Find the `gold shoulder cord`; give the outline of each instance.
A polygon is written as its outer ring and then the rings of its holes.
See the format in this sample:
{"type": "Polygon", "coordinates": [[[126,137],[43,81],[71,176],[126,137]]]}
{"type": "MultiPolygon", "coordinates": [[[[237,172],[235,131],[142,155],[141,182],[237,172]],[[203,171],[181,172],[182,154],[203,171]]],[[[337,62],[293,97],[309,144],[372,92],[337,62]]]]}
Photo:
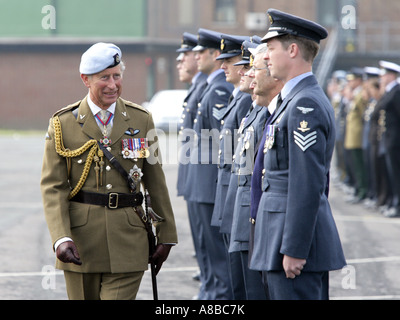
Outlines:
{"type": "Polygon", "coordinates": [[[55,133],[55,144],[56,152],[61,156],[68,159],[74,158],[80,156],[90,148],[91,148],[83,170],[82,174],[78,183],[76,187],[70,192],[68,199],[73,198],[80,190],[83,186],[88,176],[90,167],[95,157],[97,152],[100,151],[96,140],[90,140],[86,142],[83,146],[75,150],[64,149],[63,141],[62,136],[61,123],[58,116],[53,117],[53,125],[55,133]]]}

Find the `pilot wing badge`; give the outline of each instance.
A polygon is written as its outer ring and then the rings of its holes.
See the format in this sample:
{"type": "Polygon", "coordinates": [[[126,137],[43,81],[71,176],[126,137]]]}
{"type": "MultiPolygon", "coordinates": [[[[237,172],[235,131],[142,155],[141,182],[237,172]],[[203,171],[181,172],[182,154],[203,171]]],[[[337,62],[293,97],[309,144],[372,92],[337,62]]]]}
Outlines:
{"type": "Polygon", "coordinates": [[[304,152],[308,150],[312,145],[316,144],[317,140],[317,133],[316,131],[310,132],[310,128],[308,128],[308,122],[304,121],[302,121],[298,130],[302,132],[302,133],[296,131],[292,132],[294,133],[294,141],[299,148],[304,152]],[[308,133],[305,136],[304,133],[308,133]]]}
{"type": "Polygon", "coordinates": [[[315,108],[310,108],[300,107],[300,106],[296,108],[304,114],[307,114],[315,110],[313,109],[315,108]]]}

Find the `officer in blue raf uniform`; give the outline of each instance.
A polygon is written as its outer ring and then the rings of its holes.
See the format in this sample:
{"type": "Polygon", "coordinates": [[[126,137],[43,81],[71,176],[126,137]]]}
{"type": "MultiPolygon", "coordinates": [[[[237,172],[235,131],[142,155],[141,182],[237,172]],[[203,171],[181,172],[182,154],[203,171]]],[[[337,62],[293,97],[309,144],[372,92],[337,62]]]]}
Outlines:
{"type": "Polygon", "coordinates": [[[267,42],[268,50],[264,57],[272,77],[281,80],[285,84],[280,93],[280,103],[268,126],[262,153],[258,153],[264,160],[264,175],[252,179],[262,179],[262,194],[255,219],[254,244],[250,265],[252,269],[262,271],[263,279],[271,299],[329,299],[329,271],[339,269],[346,265],[341,243],[328,201],[326,191],[328,176],[335,140],[334,111],[323,91],[312,73],[312,63],[318,52],[320,40],[326,38],[328,34],[325,28],[315,23],[271,8],[267,13],[272,24],[262,42],[267,42]]]}
{"type": "MultiPolygon", "coordinates": [[[[237,131],[243,118],[251,107],[252,101],[251,96],[247,93],[240,91],[240,83],[241,77],[239,73],[241,67],[233,65],[242,60],[242,44],[245,40],[249,40],[249,37],[222,35],[221,40],[221,46],[222,54],[216,59],[223,62],[222,69],[224,69],[228,82],[233,83],[234,89],[229,100],[230,102],[227,108],[216,115],[221,122],[222,129],[219,137],[218,166],[218,178],[215,203],[211,225],[221,227],[222,213],[225,205],[226,193],[230,177],[233,148],[237,139],[237,131]]],[[[228,232],[221,232],[225,234],[230,233],[230,229],[228,232]]]]}
{"type": "MultiPolygon", "coordinates": [[[[236,264],[232,278],[232,282],[233,288],[241,289],[242,299],[247,300],[264,300],[266,297],[259,272],[248,269],[248,246],[250,230],[249,224],[250,210],[250,190],[253,167],[255,146],[262,135],[263,127],[268,115],[268,108],[258,105],[254,100],[250,109],[242,120],[238,132],[238,140],[235,153],[232,162],[231,174],[223,212],[223,218],[221,229],[229,230],[230,239],[229,244],[229,256],[237,258],[230,261],[236,264]]],[[[252,62],[250,48],[256,48],[262,40],[257,37],[252,37],[251,41],[246,41],[242,44],[243,50],[242,60],[235,65],[242,66],[245,72],[242,71],[243,75],[252,67],[252,62]]],[[[249,85],[248,92],[252,94],[253,90],[251,87],[250,78],[248,81],[249,85]]],[[[240,89],[247,90],[242,86],[247,80],[243,80],[240,89]]]]}
{"type": "Polygon", "coordinates": [[[233,90],[233,85],[227,82],[224,72],[221,68],[221,62],[215,59],[221,54],[221,33],[205,29],[198,29],[198,46],[193,49],[197,54],[198,70],[208,75],[207,81],[198,105],[198,110],[193,129],[196,135],[195,146],[191,153],[191,159],[188,170],[187,187],[186,197],[191,211],[201,219],[201,225],[204,234],[203,243],[207,257],[207,272],[205,282],[205,288],[209,299],[232,299],[231,285],[229,280],[227,258],[223,240],[218,228],[211,226],[211,219],[213,211],[216,191],[217,171],[217,162],[219,146],[219,133],[221,129],[221,120],[220,115],[228,108],[228,100],[233,90]]]}
{"type": "MultiPolygon", "coordinates": [[[[195,53],[191,50],[197,46],[197,35],[186,32],[183,34],[181,46],[177,51],[180,55],[180,68],[179,73],[181,82],[185,80],[191,84],[189,88],[188,93],[183,102],[182,114],[179,125],[179,131],[178,140],[182,143],[179,152],[179,161],[177,185],[178,196],[183,196],[186,201],[186,190],[188,163],[190,159],[190,144],[193,138],[193,124],[196,117],[202,87],[207,79],[207,75],[198,71],[197,62],[195,59],[195,53]]],[[[199,217],[189,210],[191,206],[187,203],[189,220],[196,257],[200,271],[200,280],[202,284],[198,296],[199,300],[205,298],[206,294],[204,290],[203,279],[205,272],[205,259],[204,250],[201,245],[202,230],[199,217]]]]}
{"type": "Polygon", "coordinates": [[[241,274],[241,265],[239,257],[237,253],[229,254],[228,252],[230,235],[230,223],[222,222],[223,218],[222,215],[225,205],[226,195],[229,183],[231,172],[231,166],[233,150],[237,140],[237,131],[243,118],[251,107],[252,101],[251,95],[239,90],[241,76],[239,72],[242,67],[233,65],[241,60],[242,54],[242,43],[250,37],[226,35],[222,35],[221,40],[221,46],[222,54],[216,59],[223,62],[221,67],[224,71],[228,82],[234,85],[234,89],[230,98],[230,102],[227,108],[215,115],[221,120],[222,129],[220,135],[220,145],[218,157],[218,176],[215,202],[211,225],[219,227],[225,242],[225,246],[230,268],[228,272],[231,280],[234,300],[241,300],[245,298],[244,286],[241,283],[237,285],[237,274],[241,274]]]}

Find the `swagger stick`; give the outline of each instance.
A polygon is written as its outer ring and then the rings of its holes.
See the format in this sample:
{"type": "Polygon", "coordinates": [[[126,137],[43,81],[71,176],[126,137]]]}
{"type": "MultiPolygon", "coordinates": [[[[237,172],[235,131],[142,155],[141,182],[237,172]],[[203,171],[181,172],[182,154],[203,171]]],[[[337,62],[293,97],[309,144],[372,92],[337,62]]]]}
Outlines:
{"type": "Polygon", "coordinates": [[[150,230],[148,230],[149,245],[149,249],[151,274],[152,282],[153,296],[153,300],[158,300],[158,295],[157,282],[155,269],[155,265],[152,259],[152,255],[154,254],[156,247],[156,238],[154,234],[153,233],[151,219],[149,215],[148,198],[148,194],[146,189],[145,191],[145,211],[146,217],[147,219],[146,224],[150,230]]]}

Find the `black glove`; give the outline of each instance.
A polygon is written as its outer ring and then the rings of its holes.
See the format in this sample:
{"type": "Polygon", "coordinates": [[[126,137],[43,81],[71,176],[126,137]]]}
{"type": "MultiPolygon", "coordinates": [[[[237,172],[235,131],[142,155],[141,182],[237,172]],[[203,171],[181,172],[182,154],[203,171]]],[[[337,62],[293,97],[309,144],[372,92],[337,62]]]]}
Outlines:
{"type": "Polygon", "coordinates": [[[150,259],[150,262],[154,264],[155,266],[155,273],[158,274],[164,261],[168,258],[169,253],[171,249],[172,245],[164,244],[158,244],[154,253],[150,259]]]}
{"type": "Polygon", "coordinates": [[[61,261],[65,263],[73,263],[77,265],[81,265],[82,263],[77,249],[73,241],[62,242],[57,248],[56,253],[57,258],[61,261]]]}

